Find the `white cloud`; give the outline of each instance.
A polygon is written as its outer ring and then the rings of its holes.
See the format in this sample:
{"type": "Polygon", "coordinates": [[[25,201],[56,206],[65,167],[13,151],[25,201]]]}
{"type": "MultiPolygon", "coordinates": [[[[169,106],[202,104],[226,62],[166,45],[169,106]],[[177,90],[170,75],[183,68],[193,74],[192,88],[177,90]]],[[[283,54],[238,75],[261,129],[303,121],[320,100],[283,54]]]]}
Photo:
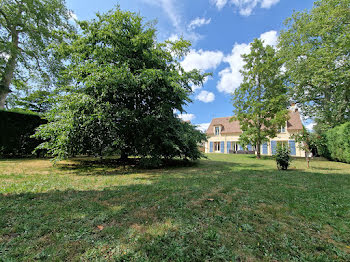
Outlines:
{"type": "Polygon", "coordinates": [[[167,39],[170,41],[174,42],[180,40],[180,38],[177,34],[173,34],[167,39]]]}
{"type": "Polygon", "coordinates": [[[313,131],[313,129],[315,125],[315,123],[313,122],[309,122],[311,123],[305,124],[305,128],[309,131],[313,131]]]}
{"type": "Polygon", "coordinates": [[[4,52],[2,52],[1,54],[0,52],[0,57],[2,57],[7,61],[10,57],[10,55],[4,52]]]}
{"type": "MultiPolygon", "coordinates": [[[[224,57],[223,53],[219,51],[207,51],[199,50],[197,51],[192,49],[189,53],[184,59],[181,63],[181,65],[184,69],[186,72],[190,71],[194,69],[197,69],[201,71],[214,70],[220,65],[224,57]]],[[[197,86],[193,85],[191,90],[195,91],[201,88],[203,86],[202,85],[197,86]]],[[[209,80],[209,77],[206,77],[203,82],[203,85],[209,80]]]]}
{"type": "Polygon", "coordinates": [[[184,113],[186,114],[178,114],[178,117],[184,121],[193,121],[191,120],[195,119],[195,115],[194,114],[190,114],[184,113]]]}
{"type": "Polygon", "coordinates": [[[180,29],[181,20],[182,20],[174,1],[172,0],[142,0],[145,2],[149,4],[158,6],[162,8],[169,18],[173,25],[176,29],[180,29]]]}
{"type": "Polygon", "coordinates": [[[237,8],[240,14],[244,16],[248,16],[252,14],[253,10],[260,4],[260,8],[268,9],[279,2],[281,0],[229,0],[211,0],[211,2],[215,4],[218,9],[220,10],[227,5],[232,5],[236,8],[237,8]]]}
{"type": "Polygon", "coordinates": [[[261,7],[264,8],[268,9],[272,6],[278,3],[280,0],[263,0],[261,3],[261,7]]]}
{"type": "Polygon", "coordinates": [[[194,69],[202,70],[203,71],[211,69],[214,69],[221,63],[224,56],[222,52],[220,51],[204,51],[200,49],[201,50],[195,51],[197,50],[192,50],[191,49],[189,53],[181,63],[181,64],[185,71],[190,71],[194,69]]]}
{"type": "Polygon", "coordinates": [[[202,91],[197,95],[196,99],[197,99],[205,103],[213,102],[215,100],[215,96],[214,93],[203,90],[204,91],[202,91]]]}
{"type": "Polygon", "coordinates": [[[234,46],[231,54],[224,58],[224,62],[229,63],[230,67],[226,68],[219,72],[220,80],[217,86],[217,88],[220,92],[231,93],[242,83],[243,77],[240,72],[243,67],[244,63],[243,59],[240,55],[249,53],[251,47],[247,44],[237,44],[237,42],[234,46]]]}
{"type": "Polygon", "coordinates": [[[273,30],[271,31],[266,32],[262,34],[261,33],[260,39],[264,41],[264,44],[265,46],[268,45],[276,46],[277,44],[278,38],[277,33],[278,32],[273,30]]]}
{"type": "Polygon", "coordinates": [[[225,5],[226,5],[228,1],[226,0],[211,0],[216,6],[220,11],[225,5]]]}
{"type": "Polygon", "coordinates": [[[77,15],[72,11],[69,11],[69,14],[70,18],[69,19],[74,21],[78,20],[78,19],[77,15]]]}
{"type": "MultiPolygon", "coordinates": [[[[226,68],[219,72],[220,79],[218,83],[217,88],[220,92],[229,93],[233,93],[235,89],[239,87],[239,86],[243,80],[243,77],[240,72],[244,65],[243,57],[242,59],[241,55],[250,53],[250,44],[243,43],[241,44],[235,43],[232,50],[231,54],[226,57],[222,60],[230,65],[226,68]]],[[[265,44],[276,45],[277,41],[277,31],[269,31],[261,34],[260,39],[265,41],[264,45],[265,44]]]]}
{"type": "Polygon", "coordinates": [[[208,25],[211,21],[210,17],[209,19],[201,18],[197,17],[196,19],[192,20],[188,26],[189,31],[190,30],[193,30],[197,27],[203,26],[204,25],[208,25]]]}
{"type": "Polygon", "coordinates": [[[194,45],[200,38],[201,40],[202,36],[194,32],[190,31],[187,30],[187,25],[186,27],[182,18],[182,13],[179,7],[180,5],[174,0],[141,0],[151,5],[159,7],[162,9],[169,19],[175,30],[171,34],[171,36],[177,35],[181,35],[185,38],[183,39],[190,40],[194,45]]]}
{"type": "Polygon", "coordinates": [[[206,132],[210,125],[210,123],[204,123],[196,125],[196,128],[204,133],[206,132]]]}

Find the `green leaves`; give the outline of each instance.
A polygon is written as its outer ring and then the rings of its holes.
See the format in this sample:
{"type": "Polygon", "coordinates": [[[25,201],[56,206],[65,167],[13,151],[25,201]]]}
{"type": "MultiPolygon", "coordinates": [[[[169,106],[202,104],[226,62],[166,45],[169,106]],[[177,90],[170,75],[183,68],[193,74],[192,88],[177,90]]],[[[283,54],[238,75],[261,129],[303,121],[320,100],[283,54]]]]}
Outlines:
{"type": "Polygon", "coordinates": [[[59,159],[78,154],[91,154],[101,156],[112,154],[119,154],[124,158],[131,155],[146,158],[152,158],[152,163],[159,163],[162,158],[167,159],[175,157],[197,159],[201,156],[197,145],[206,137],[192,126],[183,122],[174,115],[174,109],[182,112],[185,104],[191,101],[189,97],[192,91],[190,84],[201,84],[206,74],[201,74],[197,69],[190,72],[184,72],[179,62],[182,57],[188,50],[189,42],[182,40],[175,42],[157,43],[154,26],[144,22],[140,16],[134,13],[123,11],[117,6],[116,10],[110,11],[105,14],[97,14],[97,18],[91,21],[80,21],[81,33],[73,35],[66,41],[58,44],[54,47],[59,56],[67,58],[70,62],[65,71],[64,78],[73,80],[76,85],[65,89],[65,95],[48,115],[50,123],[39,132],[38,136],[47,134],[50,141],[45,146],[59,159]],[[60,126],[55,130],[50,126],[60,126]]]}
{"type": "Polygon", "coordinates": [[[330,156],[333,160],[342,161],[340,162],[350,163],[350,122],[348,122],[329,130],[326,134],[328,150],[329,150],[330,156]]]}
{"type": "Polygon", "coordinates": [[[282,146],[281,144],[277,144],[275,157],[278,169],[281,170],[287,170],[290,164],[291,160],[290,154],[290,150],[288,146],[282,146]]]}
{"type": "Polygon", "coordinates": [[[315,117],[320,119],[323,123],[332,127],[350,120],[350,84],[349,80],[350,72],[350,61],[349,57],[350,49],[350,0],[321,0],[314,3],[313,9],[309,12],[295,12],[292,17],[286,20],[286,29],[282,31],[279,39],[280,55],[284,59],[294,100],[297,101],[304,113],[310,117],[315,117]]]}
{"type": "Polygon", "coordinates": [[[281,72],[282,62],[275,53],[275,50],[270,46],[265,46],[261,40],[255,39],[251,46],[251,52],[243,56],[245,64],[241,72],[244,77],[243,83],[235,91],[233,95],[234,118],[240,121],[241,129],[244,133],[240,136],[240,140],[245,144],[250,143],[257,146],[257,154],[260,158],[260,145],[265,141],[276,136],[277,130],[280,126],[284,126],[287,119],[288,111],[286,110],[287,106],[287,89],[284,83],[284,76],[281,72]]]}
{"type": "MultiPolygon", "coordinates": [[[[19,82],[25,83],[26,93],[30,93],[31,89],[39,90],[42,86],[53,88],[59,81],[58,76],[63,66],[61,62],[48,48],[50,44],[61,42],[64,38],[64,34],[58,34],[57,31],[67,32],[66,33],[74,31],[74,27],[69,23],[70,12],[65,6],[64,0],[25,0],[21,1],[9,0],[2,0],[0,3],[0,50],[7,55],[8,59],[0,59],[0,107],[3,107],[6,97],[11,90],[16,91],[24,86],[18,86],[19,82]]],[[[14,95],[20,96],[22,92],[18,92],[14,95]]]]}

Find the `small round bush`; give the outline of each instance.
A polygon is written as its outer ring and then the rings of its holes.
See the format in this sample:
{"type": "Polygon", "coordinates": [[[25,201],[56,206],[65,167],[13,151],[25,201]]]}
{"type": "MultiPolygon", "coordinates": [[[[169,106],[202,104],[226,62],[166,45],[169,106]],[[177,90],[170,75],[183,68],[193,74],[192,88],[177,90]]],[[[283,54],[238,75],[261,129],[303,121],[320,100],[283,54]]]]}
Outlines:
{"type": "Polygon", "coordinates": [[[291,160],[290,154],[290,150],[288,146],[277,145],[275,158],[277,163],[277,168],[280,170],[287,170],[290,164],[291,160]]]}

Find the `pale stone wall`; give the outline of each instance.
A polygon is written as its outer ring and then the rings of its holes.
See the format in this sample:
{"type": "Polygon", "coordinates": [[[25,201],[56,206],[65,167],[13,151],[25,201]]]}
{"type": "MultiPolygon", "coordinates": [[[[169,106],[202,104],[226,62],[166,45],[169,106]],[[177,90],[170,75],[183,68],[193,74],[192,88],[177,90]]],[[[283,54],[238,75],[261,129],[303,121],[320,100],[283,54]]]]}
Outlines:
{"type": "MultiPolygon", "coordinates": [[[[224,153],[227,154],[227,142],[231,141],[232,142],[238,142],[240,133],[231,133],[233,134],[229,134],[217,135],[219,136],[212,135],[208,137],[208,141],[205,144],[205,152],[209,154],[210,148],[210,142],[224,142],[224,153]]],[[[277,141],[283,141],[296,140],[290,137],[296,132],[288,132],[287,129],[285,133],[279,133],[276,138],[270,139],[270,140],[269,144],[268,142],[268,155],[272,155],[271,146],[271,142],[272,140],[277,141]]],[[[305,157],[305,151],[300,149],[300,145],[296,142],[296,155],[294,156],[301,157],[305,157]]],[[[219,152],[215,152],[214,150],[214,153],[221,153],[219,152]]],[[[261,155],[262,153],[262,147],[261,149],[261,155]]]]}

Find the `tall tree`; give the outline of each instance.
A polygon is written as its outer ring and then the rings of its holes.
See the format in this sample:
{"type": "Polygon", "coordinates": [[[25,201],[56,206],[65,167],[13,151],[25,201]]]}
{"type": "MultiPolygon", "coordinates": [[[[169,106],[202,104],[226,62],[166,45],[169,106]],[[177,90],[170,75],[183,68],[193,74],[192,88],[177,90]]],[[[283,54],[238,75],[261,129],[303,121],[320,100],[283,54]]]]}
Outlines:
{"type": "Polygon", "coordinates": [[[48,140],[41,146],[48,149],[58,160],[76,154],[84,154],[88,153],[102,156],[112,152],[119,152],[124,160],[131,155],[137,155],[145,158],[149,156],[154,159],[178,157],[195,159],[201,157],[196,144],[206,138],[192,126],[178,119],[174,114],[174,110],[183,111],[183,106],[190,101],[189,95],[192,93],[191,84],[200,85],[207,74],[202,74],[197,70],[185,72],[179,62],[189,49],[190,43],[182,40],[176,42],[156,43],[155,27],[150,23],[145,23],[141,17],[134,13],[123,11],[119,8],[104,14],[97,14],[97,18],[91,21],[84,21],[78,22],[81,30],[68,41],[58,45],[55,49],[63,55],[70,58],[69,66],[65,72],[67,78],[74,79],[75,85],[65,89],[66,96],[59,101],[48,114],[49,123],[41,127],[36,135],[48,140]]]}
{"type": "Polygon", "coordinates": [[[282,72],[282,62],[278,57],[273,47],[266,45],[259,39],[255,39],[251,45],[250,53],[242,56],[244,60],[245,64],[241,72],[244,77],[242,84],[235,91],[233,95],[234,116],[233,119],[240,121],[242,133],[240,140],[245,144],[249,143],[256,146],[257,154],[257,158],[260,158],[260,148],[263,142],[276,136],[278,130],[281,126],[285,126],[285,122],[288,117],[287,105],[288,99],[286,94],[287,90],[282,72]]]}
{"type": "Polygon", "coordinates": [[[310,117],[318,118],[320,123],[324,125],[326,129],[350,120],[350,0],[322,0],[314,2],[314,6],[310,12],[295,12],[292,16],[285,21],[286,29],[281,32],[279,40],[279,44],[281,56],[285,58],[285,64],[293,92],[293,98],[301,108],[304,114],[310,117]]]}
{"type": "Polygon", "coordinates": [[[4,108],[6,99],[8,95],[11,91],[11,87],[23,86],[27,87],[34,84],[35,79],[40,75],[40,82],[52,82],[54,74],[61,70],[62,64],[46,49],[50,44],[56,41],[58,42],[62,40],[62,34],[56,34],[55,31],[72,31],[73,28],[69,21],[71,15],[70,11],[66,8],[64,0],[2,0],[0,3],[0,108],[4,108]]]}

